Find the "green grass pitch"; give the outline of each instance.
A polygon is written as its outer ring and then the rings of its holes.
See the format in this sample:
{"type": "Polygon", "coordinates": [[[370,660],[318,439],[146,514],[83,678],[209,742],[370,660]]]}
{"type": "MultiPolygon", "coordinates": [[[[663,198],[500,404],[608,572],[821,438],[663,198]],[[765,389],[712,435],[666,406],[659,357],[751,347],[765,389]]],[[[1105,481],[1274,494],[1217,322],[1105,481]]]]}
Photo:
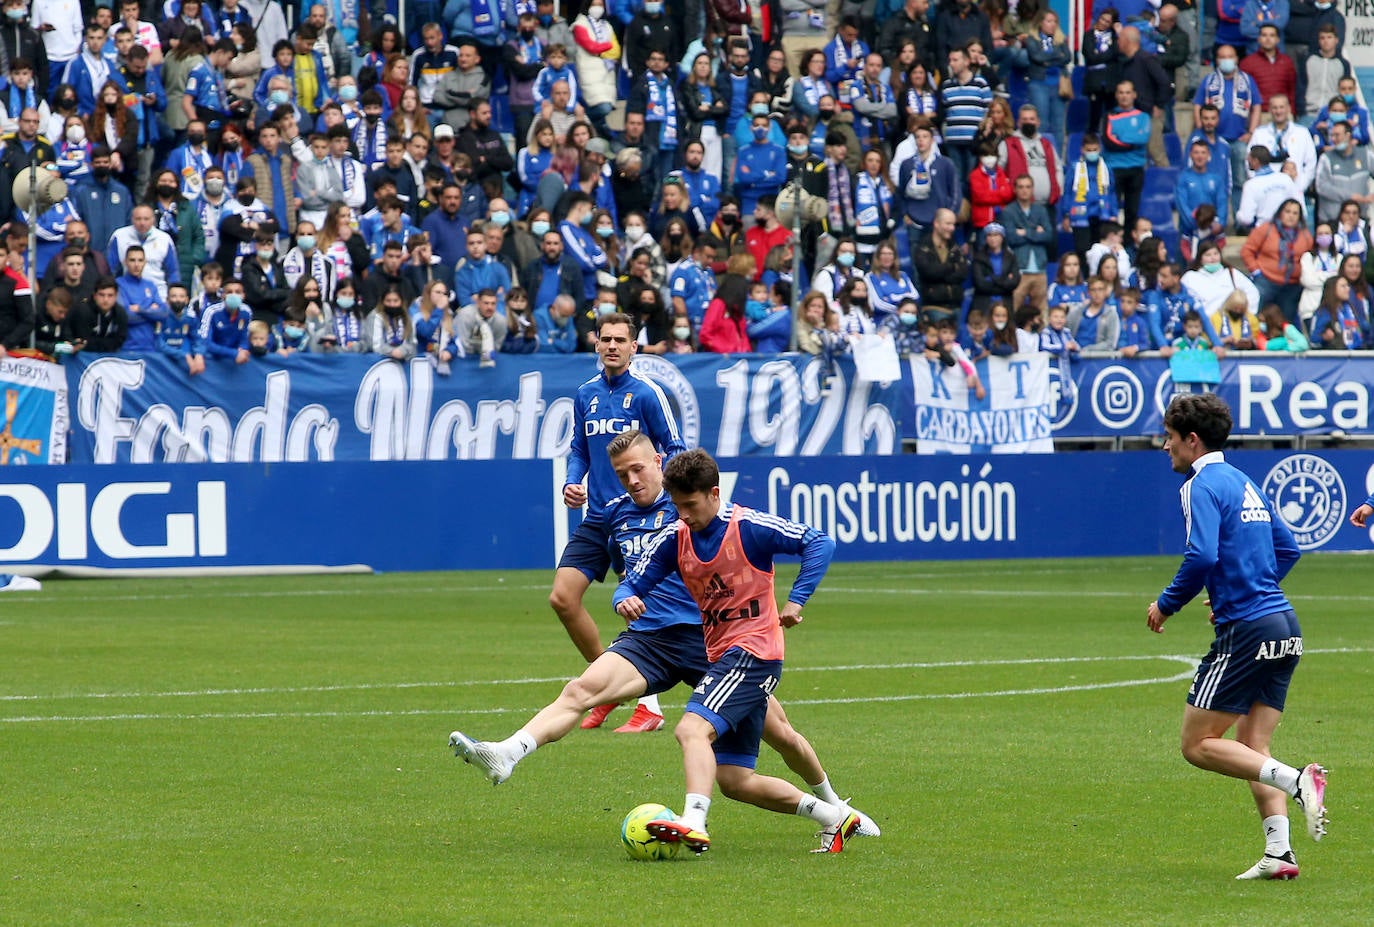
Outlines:
{"type": "MultiPolygon", "coordinates": [[[[1308,555],[1286,584],[1304,626],[1306,650],[1275,745],[1281,759],[1330,767],[1330,836],[1314,845],[1293,820],[1302,877],[1294,884],[1233,882],[1263,851],[1258,822],[1245,784],[1191,769],[1177,752],[1177,732],[1190,671],[1211,637],[1200,601],[1173,618],[1162,637],[1144,628],[1145,607],[1175,569],[1175,559],[836,565],[789,641],[780,695],[795,725],[813,741],[838,789],[882,824],[882,838],[857,840],[840,856],[811,856],[813,824],[715,798],[710,854],[661,863],[632,863],[618,845],[618,822],[631,807],[651,800],[681,809],[681,758],[671,734],[613,735],[609,729],[578,731],[521,763],[511,781],[495,789],[446,749],[451,728],[488,740],[506,737],[580,669],[574,649],[546,604],[548,572],[53,582],[41,593],[0,599],[0,925],[215,925],[869,924],[888,925],[1366,925],[1374,921],[1374,638],[1365,558],[1308,555]]],[[[618,625],[600,586],[591,598],[607,641],[618,625]]],[[[663,698],[671,722],[687,697],[681,687],[663,698]]],[[[760,769],[785,775],[781,761],[764,751],[760,769]]]]}

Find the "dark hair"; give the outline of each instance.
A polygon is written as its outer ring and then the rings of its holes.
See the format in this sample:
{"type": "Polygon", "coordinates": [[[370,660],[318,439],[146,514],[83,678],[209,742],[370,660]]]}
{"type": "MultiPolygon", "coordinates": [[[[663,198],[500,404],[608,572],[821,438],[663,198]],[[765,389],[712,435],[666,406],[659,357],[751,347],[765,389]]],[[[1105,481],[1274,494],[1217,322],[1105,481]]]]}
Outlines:
{"type": "Polygon", "coordinates": [[[98,278],[94,283],[93,291],[99,291],[109,289],[118,289],[117,284],[113,276],[106,275],[98,278]]]}
{"type": "Polygon", "coordinates": [[[1223,399],[1213,393],[1191,393],[1175,395],[1164,415],[1164,425],[1184,438],[1195,433],[1208,451],[1223,449],[1233,424],[1230,411],[1223,399]]]}
{"type": "Polygon", "coordinates": [[[713,458],[704,450],[697,448],[680,453],[671,459],[664,470],[664,485],[671,494],[687,495],[702,492],[709,493],[711,489],[719,486],[719,469],[713,458]]]}

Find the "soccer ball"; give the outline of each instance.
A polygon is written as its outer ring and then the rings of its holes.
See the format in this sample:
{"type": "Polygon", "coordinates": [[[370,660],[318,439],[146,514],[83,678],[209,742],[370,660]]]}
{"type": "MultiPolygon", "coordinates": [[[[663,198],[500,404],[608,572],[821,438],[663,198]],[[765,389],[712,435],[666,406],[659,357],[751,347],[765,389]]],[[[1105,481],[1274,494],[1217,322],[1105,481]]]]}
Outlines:
{"type": "Polygon", "coordinates": [[[661,804],[647,803],[638,806],[628,813],[622,822],[621,829],[621,841],[631,859],[647,861],[668,859],[676,856],[681,844],[661,842],[651,836],[646,827],[649,822],[657,819],[672,820],[676,817],[671,810],[661,804]]]}

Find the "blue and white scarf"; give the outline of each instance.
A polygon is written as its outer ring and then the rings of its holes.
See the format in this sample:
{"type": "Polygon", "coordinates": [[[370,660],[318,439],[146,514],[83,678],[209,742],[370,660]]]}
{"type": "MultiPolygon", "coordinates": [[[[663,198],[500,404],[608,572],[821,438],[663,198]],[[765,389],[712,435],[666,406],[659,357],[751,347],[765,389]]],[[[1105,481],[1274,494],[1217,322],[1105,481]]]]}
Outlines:
{"type": "Polygon", "coordinates": [[[491,38],[499,35],[503,26],[503,17],[502,0],[471,0],[470,4],[474,36],[481,38],[491,38]]]}
{"type": "Polygon", "coordinates": [[[666,75],[655,75],[651,72],[646,72],[645,78],[648,86],[648,112],[644,115],[647,122],[660,121],[663,125],[659,141],[659,148],[675,148],[677,143],[677,110],[676,95],[671,83],[666,75]]]}
{"type": "MultiPolygon", "coordinates": [[[[1247,118],[1252,104],[1250,89],[1251,83],[1243,73],[1238,72],[1231,78],[1230,103],[1230,112],[1242,118],[1247,118]]],[[[1203,79],[1202,90],[1205,103],[1209,103],[1217,107],[1224,115],[1227,111],[1227,103],[1226,78],[1218,71],[1214,70],[1203,79]]]]}
{"type": "Polygon", "coordinates": [[[7,100],[7,111],[16,120],[23,109],[37,109],[38,103],[33,83],[26,90],[21,91],[13,84],[9,84],[7,100]]]}
{"type": "Polygon", "coordinates": [[[386,122],[380,118],[369,133],[366,119],[360,119],[352,130],[352,138],[354,146],[364,167],[370,169],[375,165],[385,163],[385,150],[388,136],[386,122]]]}

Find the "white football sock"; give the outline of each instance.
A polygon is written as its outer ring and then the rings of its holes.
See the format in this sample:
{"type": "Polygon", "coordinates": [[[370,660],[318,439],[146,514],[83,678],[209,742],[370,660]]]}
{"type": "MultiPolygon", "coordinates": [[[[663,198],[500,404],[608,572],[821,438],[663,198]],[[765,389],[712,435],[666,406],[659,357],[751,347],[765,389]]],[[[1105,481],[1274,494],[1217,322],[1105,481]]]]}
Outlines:
{"type": "Polygon", "coordinates": [[[813,794],[829,804],[839,805],[843,801],[833,789],[827,777],[824,777],[820,782],[810,787],[813,794]]]}
{"type": "Polygon", "coordinates": [[[1281,856],[1291,851],[1289,819],[1283,815],[1274,815],[1264,819],[1262,825],[1266,840],[1266,855],[1281,856]]]}
{"type": "Polygon", "coordinates": [[[684,802],[684,811],[680,819],[685,825],[694,830],[706,831],[706,820],[711,802],[710,796],[694,793],[687,793],[684,802]]]}
{"type": "Polygon", "coordinates": [[[1273,758],[1268,758],[1263,762],[1258,781],[1282,790],[1293,796],[1297,794],[1298,781],[1300,774],[1299,770],[1281,763],[1273,758]]]}
{"type": "Polygon", "coordinates": [[[639,705],[652,712],[661,716],[663,714],[659,702],[658,696],[656,695],[648,695],[639,699],[639,705]]]}
{"type": "Polygon", "coordinates": [[[845,812],[838,806],[827,802],[813,796],[805,796],[800,802],[795,813],[799,816],[810,818],[826,828],[832,827],[840,822],[845,816],[845,812]]]}
{"type": "Polygon", "coordinates": [[[533,736],[523,729],[496,745],[505,755],[517,763],[536,750],[538,746],[533,736]]]}

